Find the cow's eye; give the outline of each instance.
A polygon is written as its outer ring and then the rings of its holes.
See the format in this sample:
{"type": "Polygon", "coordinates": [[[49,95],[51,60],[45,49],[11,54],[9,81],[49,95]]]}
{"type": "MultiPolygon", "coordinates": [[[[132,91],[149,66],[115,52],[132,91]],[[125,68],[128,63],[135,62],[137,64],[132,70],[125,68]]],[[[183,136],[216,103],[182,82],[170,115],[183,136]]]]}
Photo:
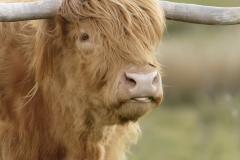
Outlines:
{"type": "Polygon", "coordinates": [[[81,36],[81,41],[85,41],[89,39],[90,38],[88,34],[87,33],[83,33],[81,36]]]}

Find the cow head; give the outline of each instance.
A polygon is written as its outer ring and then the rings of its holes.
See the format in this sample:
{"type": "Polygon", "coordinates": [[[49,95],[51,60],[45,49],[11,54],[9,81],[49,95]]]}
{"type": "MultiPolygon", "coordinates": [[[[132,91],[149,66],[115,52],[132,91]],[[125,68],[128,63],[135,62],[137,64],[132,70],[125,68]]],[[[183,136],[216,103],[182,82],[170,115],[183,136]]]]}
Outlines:
{"type": "Polygon", "coordinates": [[[53,20],[46,20],[49,22],[41,25],[41,29],[38,39],[41,39],[43,30],[46,31],[45,37],[52,38],[51,42],[44,37],[41,43],[45,43],[46,46],[40,48],[55,48],[48,53],[43,51],[39,65],[37,79],[50,68],[48,64],[52,64],[53,76],[61,77],[61,82],[64,92],[78,99],[79,103],[79,107],[84,107],[103,120],[107,123],[115,124],[131,121],[135,121],[140,117],[147,113],[160,104],[163,95],[161,79],[160,67],[154,56],[154,46],[159,45],[164,27],[164,16],[163,12],[155,0],[81,0],[75,1],[65,0],[58,12],[58,16],[53,20]]]}

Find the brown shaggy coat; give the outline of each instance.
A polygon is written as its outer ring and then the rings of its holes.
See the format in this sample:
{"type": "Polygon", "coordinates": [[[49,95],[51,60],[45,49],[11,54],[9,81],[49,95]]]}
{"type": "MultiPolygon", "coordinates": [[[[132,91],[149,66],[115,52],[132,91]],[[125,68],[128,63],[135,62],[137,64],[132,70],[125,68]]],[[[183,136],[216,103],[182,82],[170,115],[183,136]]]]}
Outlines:
{"type": "MultiPolygon", "coordinates": [[[[156,68],[160,68],[153,55],[154,45],[160,42],[164,26],[164,14],[155,0],[63,0],[57,16],[53,19],[23,22],[0,23],[0,160],[125,160],[125,153],[131,144],[137,140],[140,131],[137,122],[138,118],[146,113],[133,106],[128,107],[123,110],[119,110],[127,98],[122,92],[119,86],[119,80],[124,70],[131,65],[142,66],[149,64],[156,68]],[[127,118],[123,116],[125,112],[133,114],[127,118]]],[[[158,98],[153,104],[152,109],[161,103],[162,91],[158,98]]]]}

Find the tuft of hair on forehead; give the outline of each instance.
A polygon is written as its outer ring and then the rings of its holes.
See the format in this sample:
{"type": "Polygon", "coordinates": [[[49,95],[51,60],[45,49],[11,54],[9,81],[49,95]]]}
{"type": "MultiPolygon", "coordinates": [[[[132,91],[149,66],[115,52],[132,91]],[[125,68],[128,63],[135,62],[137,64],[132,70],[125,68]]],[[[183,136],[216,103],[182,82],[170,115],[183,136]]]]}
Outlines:
{"type": "Polygon", "coordinates": [[[124,58],[130,60],[139,56],[141,57],[140,53],[148,54],[145,52],[153,52],[153,46],[160,43],[163,31],[165,27],[165,22],[164,13],[159,5],[156,0],[64,0],[62,5],[59,11],[59,15],[69,22],[74,23],[80,23],[82,19],[89,19],[89,25],[92,25],[101,35],[104,40],[105,49],[106,48],[112,52],[123,52],[130,57],[124,58]]]}

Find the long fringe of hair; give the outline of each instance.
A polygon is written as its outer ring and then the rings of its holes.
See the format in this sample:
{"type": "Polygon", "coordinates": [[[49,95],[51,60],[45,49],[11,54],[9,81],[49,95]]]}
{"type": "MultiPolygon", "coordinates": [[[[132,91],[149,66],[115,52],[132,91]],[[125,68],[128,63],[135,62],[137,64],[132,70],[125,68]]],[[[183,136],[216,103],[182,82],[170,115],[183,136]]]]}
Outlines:
{"type": "Polygon", "coordinates": [[[148,59],[149,64],[154,59],[152,54],[154,45],[160,42],[165,25],[164,12],[158,4],[156,0],[64,0],[58,12],[58,16],[53,20],[47,22],[49,23],[42,23],[39,28],[37,34],[35,50],[36,56],[34,65],[36,65],[36,78],[39,83],[49,68],[48,66],[52,64],[52,57],[56,52],[61,50],[61,47],[65,45],[59,42],[55,42],[63,35],[61,35],[64,29],[64,25],[68,23],[75,24],[76,25],[84,19],[88,19],[89,25],[93,26],[99,35],[101,45],[103,46],[104,51],[102,51],[104,58],[111,62],[118,63],[119,58],[131,63],[133,60],[140,63],[144,60],[148,59]],[[108,53],[115,53],[115,56],[109,56],[108,53]]]}

